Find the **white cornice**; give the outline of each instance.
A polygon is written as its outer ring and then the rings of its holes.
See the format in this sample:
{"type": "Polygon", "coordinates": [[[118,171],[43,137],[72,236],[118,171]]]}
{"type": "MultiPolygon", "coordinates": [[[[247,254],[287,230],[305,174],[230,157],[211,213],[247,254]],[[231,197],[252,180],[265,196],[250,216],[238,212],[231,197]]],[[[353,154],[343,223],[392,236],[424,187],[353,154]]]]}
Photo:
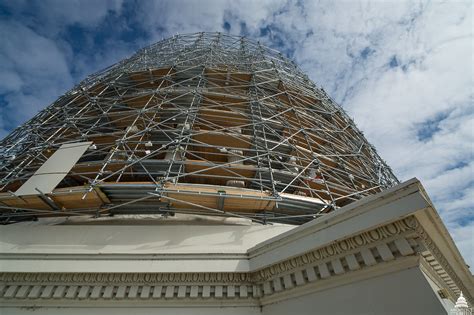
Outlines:
{"type": "Polygon", "coordinates": [[[386,224],[407,216],[418,210],[423,209],[429,205],[421,195],[417,193],[418,189],[417,181],[411,180],[396,187],[379,194],[365,198],[327,215],[319,218],[258,244],[249,250],[250,268],[254,270],[262,268],[269,263],[273,263],[299,255],[310,250],[349,236],[386,224]]]}

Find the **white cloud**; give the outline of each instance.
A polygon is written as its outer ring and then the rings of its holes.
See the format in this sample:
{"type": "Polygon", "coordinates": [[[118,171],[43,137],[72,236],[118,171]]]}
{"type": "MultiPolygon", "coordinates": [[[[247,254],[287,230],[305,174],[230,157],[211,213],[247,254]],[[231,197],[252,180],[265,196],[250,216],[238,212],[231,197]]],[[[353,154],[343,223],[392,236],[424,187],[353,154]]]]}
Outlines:
{"type": "Polygon", "coordinates": [[[474,247],[472,243],[474,238],[474,222],[472,222],[467,225],[463,226],[454,226],[450,229],[450,233],[455,241],[458,248],[463,256],[465,262],[471,267],[471,271],[474,266],[472,263],[474,262],[474,247]]]}
{"type": "Polygon", "coordinates": [[[66,1],[58,0],[48,0],[43,2],[40,8],[44,8],[45,15],[62,24],[69,24],[78,23],[90,27],[94,27],[109,13],[113,12],[120,13],[122,6],[123,0],[104,0],[100,1],[92,0],[70,0],[66,1]]]}
{"type": "Polygon", "coordinates": [[[212,0],[196,1],[178,0],[176,1],[155,1],[143,2],[138,11],[137,19],[143,24],[145,29],[152,35],[152,39],[157,40],[180,33],[180,34],[207,31],[218,31],[225,32],[224,25],[225,21],[229,22],[231,26],[230,33],[239,35],[242,30],[241,22],[245,22],[245,27],[254,30],[258,29],[275,12],[282,8],[287,2],[281,0],[273,1],[230,1],[212,0]]]}
{"type": "Polygon", "coordinates": [[[90,0],[70,0],[66,1],[58,0],[46,0],[36,1],[16,0],[18,1],[5,2],[4,5],[14,14],[18,16],[27,15],[23,20],[29,27],[40,23],[41,29],[46,30],[55,34],[62,31],[65,25],[79,24],[84,27],[94,28],[102,21],[107,14],[112,13],[120,13],[123,5],[123,0],[104,0],[100,1],[90,0]],[[38,20],[32,18],[32,12],[38,20]]]}
{"type": "MultiPolygon", "coordinates": [[[[28,119],[45,106],[53,101],[72,85],[72,80],[65,57],[52,40],[39,35],[29,28],[13,21],[1,21],[0,26],[0,36],[2,40],[2,46],[0,50],[0,72],[3,78],[0,85],[0,91],[8,106],[2,108],[0,128],[11,128],[28,119]]],[[[0,131],[0,133],[6,134],[6,130],[0,131]]]]}
{"type": "Polygon", "coordinates": [[[473,38],[470,28],[472,21],[472,13],[465,4],[449,4],[450,14],[446,14],[448,8],[443,5],[426,5],[408,27],[395,23],[390,27],[391,31],[381,42],[373,46],[377,52],[364,63],[364,69],[356,69],[351,76],[364,78],[353,90],[350,96],[345,99],[345,106],[371,142],[375,144],[381,154],[395,170],[402,180],[416,176],[422,180],[446,222],[454,230],[453,223],[467,217],[474,218],[472,206],[466,202],[466,196],[471,196],[473,181],[473,173],[474,114],[472,108],[473,91],[472,60],[473,53],[472,42],[473,38]],[[427,121],[434,121],[436,132],[423,140],[418,137],[420,130],[427,121]],[[386,67],[391,56],[396,56],[400,66],[394,68],[386,67]]]}

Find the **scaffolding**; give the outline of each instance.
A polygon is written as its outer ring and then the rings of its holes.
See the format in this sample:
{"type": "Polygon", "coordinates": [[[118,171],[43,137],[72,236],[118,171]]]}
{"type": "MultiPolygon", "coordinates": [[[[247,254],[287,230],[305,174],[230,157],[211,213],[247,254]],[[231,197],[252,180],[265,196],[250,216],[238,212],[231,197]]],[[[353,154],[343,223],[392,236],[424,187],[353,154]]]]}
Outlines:
{"type": "Polygon", "coordinates": [[[301,224],[357,200],[395,185],[399,181],[348,116],[322,89],[318,87],[291,61],[278,52],[246,38],[217,33],[199,33],[172,37],[142,49],[133,56],[88,77],[75,87],[0,142],[0,218],[3,224],[49,216],[143,214],[172,215],[176,213],[244,217],[260,223],[280,222],[292,224],[301,224]],[[61,146],[87,142],[92,143],[51,191],[28,195],[19,195],[15,193],[61,146]]]}

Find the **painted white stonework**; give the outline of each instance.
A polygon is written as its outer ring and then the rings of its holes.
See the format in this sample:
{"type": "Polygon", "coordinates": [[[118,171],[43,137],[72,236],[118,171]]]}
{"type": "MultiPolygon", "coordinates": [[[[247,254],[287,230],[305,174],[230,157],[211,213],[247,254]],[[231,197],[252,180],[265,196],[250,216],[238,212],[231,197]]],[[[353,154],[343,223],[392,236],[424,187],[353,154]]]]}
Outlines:
{"type": "Polygon", "coordinates": [[[358,281],[302,296],[269,305],[265,309],[264,314],[280,315],[291,314],[305,315],[320,314],[332,314],[383,315],[400,314],[408,315],[431,314],[442,314],[446,312],[442,305],[438,303],[436,293],[432,291],[426,282],[421,271],[416,267],[392,273],[388,273],[382,276],[358,281]]]}
{"type": "Polygon", "coordinates": [[[153,273],[162,272],[249,272],[247,250],[262,240],[268,239],[294,228],[294,226],[249,225],[245,226],[221,225],[174,225],[170,226],[162,225],[157,226],[89,225],[22,226],[10,225],[1,228],[0,252],[8,254],[11,258],[2,262],[2,272],[31,272],[32,258],[35,264],[35,272],[149,272],[153,273]],[[186,263],[180,263],[183,258],[186,263]]]}
{"type": "Polygon", "coordinates": [[[368,197],[301,226],[270,225],[262,226],[239,221],[208,224],[193,222],[182,224],[176,221],[140,224],[128,222],[95,224],[85,222],[68,225],[24,224],[0,227],[0,302],[7,314],[35,313],[40,314],[81,314],[86,313],[118,314],[145,314],[233,314],[446,314],[461,291],[471,304],[474,291],[473,277],[419,182],[414,179],[374,196],[368,197]]]}

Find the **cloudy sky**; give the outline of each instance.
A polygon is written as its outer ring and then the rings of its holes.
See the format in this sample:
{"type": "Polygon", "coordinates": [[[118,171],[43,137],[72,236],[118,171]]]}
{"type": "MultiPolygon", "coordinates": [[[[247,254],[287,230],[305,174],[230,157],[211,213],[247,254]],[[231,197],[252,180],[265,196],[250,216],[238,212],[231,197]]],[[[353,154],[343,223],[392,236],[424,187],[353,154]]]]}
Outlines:
{"type": "Polygon", "coordinates": [[[377,1],[373,2],[357,1],[210,1],[206,0],[168,1],[98,1],[94,0],[40,1],[2,0],[0,7],[0,139],[88,75],[131,55],[137,49],[177,33],[216,31],[248,36],[281,51],[300,65],[303,70],[342,105],[402,181],[414,177],[421,179],[467,262],[474,267],[474,177],[473,34],[473,5],[471,1],[431,1],[427,2],[377,1]]]}

